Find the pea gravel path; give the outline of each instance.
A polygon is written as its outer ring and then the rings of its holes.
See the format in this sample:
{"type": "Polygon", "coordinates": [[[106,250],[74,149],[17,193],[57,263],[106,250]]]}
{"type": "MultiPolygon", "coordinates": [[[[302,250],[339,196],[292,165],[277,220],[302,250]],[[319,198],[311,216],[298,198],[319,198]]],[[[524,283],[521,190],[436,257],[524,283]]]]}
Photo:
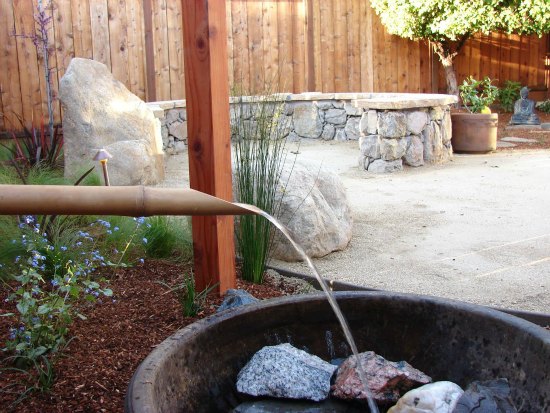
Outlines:
{"type": "MultiPolygon", "coordinates": [[[[338,174],[346,187],[354,218],[354,233],[348,249],[314,261],[324,277],[374,288],[448,297],[481,304],[539,312],[550,313],[550,150],[500,152],[484,155],[455,155],[453,161],[444,165],[409,168],[400,173],[384,175],[367,175],[356,168],[358,151],[356,142],[320,142],[302,141],[297,158],[314,162],[338,174]]],[[[187,153],[167,158],[167,186],[187,185],[187,153]]],[[[304,264],[273,261],[273,265],[298,272],[310,273],[304,264]]]]}

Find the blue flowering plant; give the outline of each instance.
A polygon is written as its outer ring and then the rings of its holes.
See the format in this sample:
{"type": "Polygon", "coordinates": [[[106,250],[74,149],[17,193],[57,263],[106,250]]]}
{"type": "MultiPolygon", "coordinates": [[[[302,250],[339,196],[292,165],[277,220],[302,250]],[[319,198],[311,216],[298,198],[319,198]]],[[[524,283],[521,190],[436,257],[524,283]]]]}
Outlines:
{"type": "Polygon", "coordinates": [[[108,265],[102,253],[97,248],[97,242],[88,232],[82,231],[77,232],[77,241],[70,248],[64,245],[52,245],[48,240],[45,233],[41,233],[39,225],[34,217],[24,217],[20,226],[22,231],[21,238],[13,241],[20,243],[24,253],[15,257],[15,263],[19,270],[17,275],[13,276],[14,283],[6,283],[11,292],[7,299],[15,304],[16,312],[4,316],[13,316],[17,321],[10,329],[10,334],[3,350],[14,353],[16,358],[32,361],[45,354],[58,352],[65,345],[68,328],[75,316],[85,319],[75,304],[82,299],[92,302],[99,298],[112,296],[112,291],[105,287],[107,281],[97,274],[97,269],[108,265]]]}

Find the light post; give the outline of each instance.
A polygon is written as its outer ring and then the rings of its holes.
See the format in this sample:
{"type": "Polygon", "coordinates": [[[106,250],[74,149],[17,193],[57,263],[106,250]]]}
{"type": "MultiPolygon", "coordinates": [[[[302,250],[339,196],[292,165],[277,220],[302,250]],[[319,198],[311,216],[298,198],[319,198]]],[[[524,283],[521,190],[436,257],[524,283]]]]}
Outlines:
{"type": "Polygon", "coordinates": [[[112,158],[112,156],[108,151],[104,149],[100,149],[97,153],[93,159],[95,161],[99,161],[101,164],[103,172],[104,178],[105,186],[110,186],[109,178],[108,174],[107,163],[108,159],[112,158]]]}

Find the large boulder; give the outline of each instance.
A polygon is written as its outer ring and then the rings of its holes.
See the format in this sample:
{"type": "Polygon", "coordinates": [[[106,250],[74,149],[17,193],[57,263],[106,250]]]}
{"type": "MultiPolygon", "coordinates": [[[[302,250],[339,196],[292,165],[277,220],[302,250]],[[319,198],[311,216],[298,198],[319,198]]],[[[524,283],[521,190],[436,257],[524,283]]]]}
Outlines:
{"type": "Polygon", "coordinates": [[[164,166],[160,122],[155,117],[152,110],[140,99],[134,95],[120,82],[116,80],[104,64],[89,59],[73,58],[60,82],[59,95],[64,112],[63,123],[65,168],[65,175],[74,178],[83,170],[94,164],[99,167],[93,159],[98,149],[104,148],[114,156],[108,163],[111,185],[147,185],[159,183],[164,177],[164,166]]]}
{"type": "MultiPolygon", "coordinates": [[[[352,235],[352,223],[351,210],[348,203],[344,186],[336,174],[320,169],[318,165],[295,164],[294,167],[286,166],[281,176],[279,193],[283,195],[280,211],[280,221],[287,226],[297,242],[302,246],[307,254],[312,257],[322,257],[334,251],[344,249],[348,244],[352,235]]],[[[272,256],[278,259],[288,261],[303,260],[287,240],[277,233],[272,256]]]]}

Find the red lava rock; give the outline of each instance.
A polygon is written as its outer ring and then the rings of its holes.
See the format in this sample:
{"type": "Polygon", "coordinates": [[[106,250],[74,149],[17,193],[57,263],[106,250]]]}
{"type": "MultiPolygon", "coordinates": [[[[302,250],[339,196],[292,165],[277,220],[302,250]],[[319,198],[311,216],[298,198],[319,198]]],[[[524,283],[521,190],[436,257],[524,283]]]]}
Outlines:
{"type": "MultiPolygon", "coordinates": [[[[365,372],[369,388],[373,399],[379,404],[384,405],[393,404],[405,393],[415,387],[433,382],[431,378],[404,361],[392,362],[387,360],[372,351],[368,351],[359,354],[360,362],[365,372]]],[[[355,366],[355,360],[353,356],[345,360],[338,370],[335,381],[331,388],[331,395],[337,398],[347,400],[356,400],[367,401],[367,395],[355,366]]]]}

